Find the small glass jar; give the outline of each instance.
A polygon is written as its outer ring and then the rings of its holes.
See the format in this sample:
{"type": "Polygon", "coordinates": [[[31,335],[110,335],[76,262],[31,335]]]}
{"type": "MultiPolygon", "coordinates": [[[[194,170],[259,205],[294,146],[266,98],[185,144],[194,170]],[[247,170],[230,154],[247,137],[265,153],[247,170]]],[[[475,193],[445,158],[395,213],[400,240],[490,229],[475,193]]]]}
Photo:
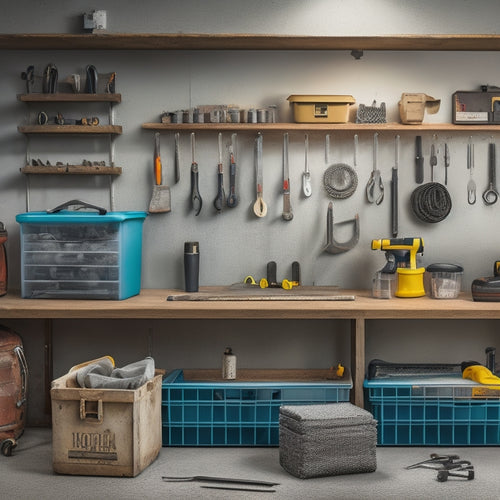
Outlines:
{"type": "Polygon", "coordinates": [[[428,274],[428,292],[433,299],[456,299],[460,293],[463,273],[463,267],[459,265],[438,263],[427,266],[426,270],[428,274]]]}

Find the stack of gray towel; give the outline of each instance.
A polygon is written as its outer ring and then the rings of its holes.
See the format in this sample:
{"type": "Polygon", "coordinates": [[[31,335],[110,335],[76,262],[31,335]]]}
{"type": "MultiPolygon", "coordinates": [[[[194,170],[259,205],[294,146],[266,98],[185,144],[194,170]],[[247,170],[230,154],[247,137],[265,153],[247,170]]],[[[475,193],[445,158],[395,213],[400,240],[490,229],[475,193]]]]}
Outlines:
{"type": "Polygon", "coordinates": [[[132,363],[121,368],[115,368],[112,362],[109,358],[105,358],[89,365],[81,368],[77,371],[76,376],[77,381],[80,387],[89,388],[130,389],[136,389],[141,386],[154,377],[155,369],[154,358],[148,357],[145,359],[132,363]]]}

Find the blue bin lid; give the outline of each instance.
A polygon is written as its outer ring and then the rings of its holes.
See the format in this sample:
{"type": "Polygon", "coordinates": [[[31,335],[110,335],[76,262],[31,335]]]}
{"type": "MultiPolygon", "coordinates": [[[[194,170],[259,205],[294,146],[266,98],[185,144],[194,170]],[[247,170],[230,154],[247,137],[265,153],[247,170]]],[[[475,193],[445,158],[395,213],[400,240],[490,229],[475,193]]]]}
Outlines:
{"type": "Polygon", "coordinates": [[[94,223],[117,222],[121,222],[132,219],[145,219],[148,213],[144,211],[124,211],[108,212],[102,216],[96,212],[84,211],[62,210],[56,213],[48,213],[44,211],[36,212],[29,212],[16,215],[16,222],[21,223],[94,223]]]}

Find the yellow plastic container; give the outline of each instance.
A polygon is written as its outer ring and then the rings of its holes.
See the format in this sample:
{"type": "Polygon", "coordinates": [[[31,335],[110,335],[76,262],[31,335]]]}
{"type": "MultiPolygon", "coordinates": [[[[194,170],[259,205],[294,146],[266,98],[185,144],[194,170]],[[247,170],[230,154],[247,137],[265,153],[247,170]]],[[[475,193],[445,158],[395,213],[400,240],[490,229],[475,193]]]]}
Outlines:
{"type": "Polygon", "coordinates": [[[346,123],[349,119],[349,107],[356,102],[352,95],[291,95],[287,98],[292,106],[294,121],[298,123],[346,123]]]}
{"type": "Polygon", "coordinates": [[[395,294],[396,297],[420,297],[425,295],[423,279],[425,271],[425,268],[421,267],[416,269],[400,268],[396,270],[398,277],[398,285],[395,294]]]}

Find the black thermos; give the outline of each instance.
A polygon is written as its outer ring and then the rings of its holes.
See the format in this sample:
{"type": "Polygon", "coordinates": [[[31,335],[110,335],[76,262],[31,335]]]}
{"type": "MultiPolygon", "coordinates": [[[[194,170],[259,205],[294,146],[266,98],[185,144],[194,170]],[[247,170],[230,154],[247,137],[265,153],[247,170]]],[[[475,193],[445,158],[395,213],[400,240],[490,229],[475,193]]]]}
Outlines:
{"type": "Polygon", "coordinates": [[[185,242],[184,247],[184,265],[185,287],[185,292],[198,292],[199,282],[199,242],[185,242]]]}

